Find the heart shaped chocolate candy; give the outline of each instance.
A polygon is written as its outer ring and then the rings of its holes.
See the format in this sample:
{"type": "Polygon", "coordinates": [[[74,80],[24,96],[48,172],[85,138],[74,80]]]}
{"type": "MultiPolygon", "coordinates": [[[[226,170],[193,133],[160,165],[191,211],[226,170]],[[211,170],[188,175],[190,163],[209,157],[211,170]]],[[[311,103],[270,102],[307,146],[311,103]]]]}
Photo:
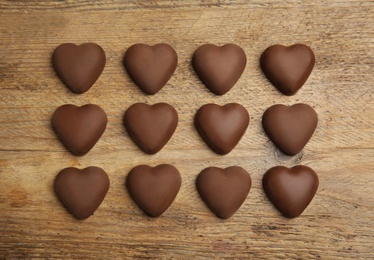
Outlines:
{"type": "Polygon", "coordinates": [[[162,43],[151,46],[144,44],[137,44],[133,45],[126,51],[123,62],[126,69],[129,75],[135,83],[141,90],[150,95],[156,94],[169,80],[175,71],[178,61],[177,54],[171,46],[167,44],[162,43]]]}
{"type": "Polygon", "coordinates": [[[142,103],[136,103],[127,109],[124,116],[124,124],[130,136],[142,151],[149,154],[154,154],[161,150],[171,137],[176,129],[178,122],[178,115],[175,109],[167,103],[158,103],[153,105],[149,105],[142,103]]]}
{"type": "Polygon", "coordinates": [[[71,167],[70,168],[66,168],[59,172],[54,181],[54,189],[57,196],[61,202],[74,217],[78,219],[85,219],[91,216],[101,204],[104,199],[109,188],[110,181],[105,171],[98,167],[89,167],[82,170],[71,167]]]}
{"type": "Polygon", "coordinates": [[[289,169],[282,166],[277,166],[270,169],[266,172],[263,178],[263,187],[266,194],[275,207],[285,216],[289,218],[294,218],[300,215],[307,207],[313,198],[318,188],[319,182],[317,174],[310,168],[306,166],[299,165],[289,169]]]}
{"type": "Polygon", "coordinates": [[[146,165],[140,165],[132,169],[128,175],[126,181],[126,186],[132,198],[142,210],[150,216],[157,217],[164,213],[167,210],[174,200],[181,186],[181,177],[179,172],[173,165],[163,164],[155,167],[151,167],[146,165]]]}
{"type": "Polygon", "coordinates": [[[220,47],[212,44],[206,44],[199,47],[194,53],[192,62],[194,69],[202,82],[216,95],[222,95],[228,92],[236,83],[244,71],[246,64],[246,55],[242,48],[234,44],[227,44],[220,47]]]}
{"type": "Polygon", "coordinates": [[[52,64],[57,74],[64,83],[75,93],[80,94],[86,92],[97,80],[101,74],[105,66],[106,58],[104,51],[100,46],[94,43],[86,43],[78,46],[71,43],[65,43],[57,47],[54,52],[52,58],[52,64]]]}
{"type": "Polygon", "coordinates": [[[261,56],[260,63],[262,70],[271,83],[281,92],[286,95],[294,95],[305,83],[312,71],[315,63],[315,57],[313,52],[310,47],[302,44],[297,44],[287,47],[280,45],[274,45],[267,48],[261,56]]]}
{"type": "Polygon", "coordinates": [[[226,219],[232,216],[241,206],[247,197],[251,187],[251,178],[247,171],[240,167],[236,166],[232,166],[225,169],[214,167],[210,167],[203,170],[198,176],[196,180],[196,187],[201,197],[206,204],[219,218],[226,219]]]}
{"type": "Polygon", "coordinates": [[[246,109],[242,106],[236,103],[232,103],[221,106],[214,104],[207,104],[201,107],[197,112],[195,116],[195,125],[199,133],[203,139],[211,148],[215,152],[222,155],[229,153],[238,143],[248,127],[249,121],[249,115],[246,109]]]}
{"type": "Polygon", "coordinates": [[[262,124],[265,132],[273,143],[283,152],[288,155],[293,156],[300,152],[310,139],[312,136],[317,126],[318,121],[318,117],[313,108],[305,104],[296,104],[292,106],[287,106],[278,104],[271,107],[266,110],[262,118],[262,124]]]}
{"type": "Polygon", "coordinates": [[[89,104],[79,107],[69,104],[59,107],[54,113],[52,119],[52,124],[53,128],[61,142],[75,155],[84,155],[90,151],[102,135],[105,130],[107,123],[107,116],[103,109],[96,105],[89,104]]]}

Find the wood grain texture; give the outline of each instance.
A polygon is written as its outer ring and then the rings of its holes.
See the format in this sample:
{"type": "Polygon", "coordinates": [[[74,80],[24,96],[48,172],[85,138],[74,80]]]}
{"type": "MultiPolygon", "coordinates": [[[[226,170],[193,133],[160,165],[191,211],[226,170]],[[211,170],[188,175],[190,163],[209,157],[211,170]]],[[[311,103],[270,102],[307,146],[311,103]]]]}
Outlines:
{"type": "Polygon", "coordinates": [[[374,259],[374,3],[370,1],[200,1],[87,1],[0,1],[0,259],[29,258],[65,258],[118,259],[139,257],[154,258],[199,259],[207,258],[270,259],[279,258],[374,259]],[[266,170],[275,165],[291,166],[302,163],[313,168],[319,176],[320,186],[312,203],[300,217],[292,220],[283,218],[268,201],[261,187],[262,176],[266,170]],[[175,201],[162,217],[155,219],[146,217],[132,201],[124,187],[125,177],[131,168],[140,164],[155,165],[168,162],[178,168],[182,176],[182,187],[175,201]],[[92,165],[102,167],[110,177],[111,187],[103,203],[93,216],[84,221],[77,221],[60,205],[52,189],[53,179],[62,168],[73,166],[81,168],[92,165]],[[261,115],[272,104],[292,104],[303,101],[314,107],[319,116],[319,124],[314,135],[303,151],[295,157],[288,157],[279,153],[265,135],[261,127],[261,115]],[[200,200],[194,184],[197,174],[207,166],[225,167],[238,164],[251,174],[253,184],[247,200],[234,216],[227,220],[217,219],[200,200]],[[58,141],[51,127],[51,115],[57,107],[67,103],[82,105],[88,103],[98,104],[107,112],[109,121],[107,129],[95,147],[84,157],[72,156],[58,141]],[[177,109],[180,121],[175,133],[167,145],[156,155],[144,155],[130,140],[122,124],[123,112],[134,102],[167,102],[177,109]],[[259,68],[259,58],[264,48],[277,43],[288,45],[298,42],[311,46],[316,56],[316,65],[306,84],[294,97],[280,95],[268,82],[259,68]],[[249,128],[238,146],[226,156],[215,155],[201,140],[193,126],[193,115],[199,107],[210,102],[220,104],[238,102],[247,108],[251,117],[249,128]],[[125,50],[134,43],[154,43],[167,42],[176,49],[179,59],[177,70],[167,85],[156,96],[145,96],[130,80],[121,63],[125,50]],[[55,47],[64,42],[96,42],[104,48],[107,56],[107,65],[97,83],[83,95],[72,94],[58,79],[51,66],[51,55],[55,47]],[[191,58],[195,49],[205,43],[223,44],[236,43],[245,49],[248,60],[246,69],[235,87],[223,97],[213,95],[201,84],[191,66],[191,58]]]}

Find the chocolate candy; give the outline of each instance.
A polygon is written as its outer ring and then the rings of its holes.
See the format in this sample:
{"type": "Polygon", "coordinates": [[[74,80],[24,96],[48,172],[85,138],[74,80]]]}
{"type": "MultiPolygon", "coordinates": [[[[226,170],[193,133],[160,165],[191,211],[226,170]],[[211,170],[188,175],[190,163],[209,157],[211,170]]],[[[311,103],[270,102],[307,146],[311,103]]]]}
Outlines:
{"type": "Polygon", "coordinates": [[[238,143],[248,127],[249,121],[249,115],[246,109],[242,106],[236,103],[232,103],[221,106],[214,104],[207,104],[201,107],[197,112],[195,116],[195,125],[199,133],[203,139],[211,148],[215,152],[222,155],[229,153],[238,143]]]}
{"type": "Polygon", "coordinates": [[[129,75],[138,87],[146,93],[152,95],[157,93],[169,80],[175,71],[178,61],[177,54],[171,46],[167,44],[162,43],[151,46],[144,44],[136,44],[131,46],[127,51],[124,57],[124,65],[129,75]]]}
{"type": "Polygon", "coordinates": [[[85,219],[91,216],[101,204],[104,199],[109,188],[110,181],[105,171],[98,167],[89,167],[82,170],[71,167],[70,168],[66,168],[59,172],[54,181],[54,189],[57,196],[61,202],[74,217],[78,219],[85,219]]]}
{"type": "Polygon", "coordinates": [[[174,200],[181,186],[181,176],[177,169],[171,165],[166,164],[162,164],[155,167],[151,167],[146,165],[141,165],[132,169],[128,175],[126,181],[126,186],[132,198],[142,210],[150,216],[157,217],[164,213],[167,210],[174,200]]]}
{"type": "Polygon", "coordinates": [[[65,146],[75,155],[84,155],[89,152],[99,139],[105,130],[107,123],[107,116],[103,109],[96,105],[89,104],[79,107],[69,104],[59,107],[54,113],[52,119],[52,126],[58,137],[65,146]]]}
{"type": "Polygon", "coordinates": [[[275,145],[283,152],[288,155],[293,156],[300,152],[310,139],[316,128],[318,121],[318,117],[313,108],[305,104],[296,104],[292,106],[287,106],[278,104],[271,107],[266,110],[262,118],[262,124],[265,132],[275,145]]]}
{"type": "Polygon", "coordinates": [[[277,166],[270,169],[266,172],[263,178],[263,187],[266,194],[275,207],[285,216],[289,218],[294,218],[300,215],[310,203],[317,191],[319,182],[317,174],[310,168],[306,166],[299,165],[289,169],[282,166],[277,166]]]}
{"type": "Polygon", "coordinates": [[[178,115],[175,109],[171,106],[165,103],[160,103],[152,105],[148,105],[143,103],[136,103],[127,109],[124,116],[124,124],[130,136],[142,151],[149,154],[154,154],[161,150],[171,137],[176,129],[178,122],[178,115]]]}
{"type": "Polygon", "coordinates": [[[97,80],[101,74],[105,66],[106,58],[104,51],[100,46],[94,43],[86,43],[78,46],[71,43],[65,43],[57,47],[54,52],[52,58],[52,64],[57,74],[64,83],[75,93],[80,94],[86,92],[97,80]]]}
{"type": "Polygon", "coordinates": [[[308,46],[301,44],[297,44],[287,47],[280,45],[274,45],[267,48],[263,53],[260,60],[261,67],[264,73],[271,83],[281,92],[286,95],[293,95],[303,86],[313,69],[315,62],[315,57],[313,52],[308,46]]]}
{"type": "Polygon", "coordinates": [[[194,53],[192,63],[195,70],[200,79],[206,86],[209,89],[215,94],[222,95],[228,92],[233,87],[240,77],[244,70],[246,65],[246,55],[242,48],[234,44],[227,44],[220,47],[212,44],[206,44],[199,47],[194,53]]]}
{"type": "Polygon", "coordinates": [[[196,180],[196,187],[201,197],[208,207],[219,217],[223,219],[226,219],[232,216],[241,206],[247,197],[251,187],[251,179],[247,171],[240,167],[236,166],[232,166],[225,169],[214,167],[210,167],[203,170],[198,176],[196,180]]]}

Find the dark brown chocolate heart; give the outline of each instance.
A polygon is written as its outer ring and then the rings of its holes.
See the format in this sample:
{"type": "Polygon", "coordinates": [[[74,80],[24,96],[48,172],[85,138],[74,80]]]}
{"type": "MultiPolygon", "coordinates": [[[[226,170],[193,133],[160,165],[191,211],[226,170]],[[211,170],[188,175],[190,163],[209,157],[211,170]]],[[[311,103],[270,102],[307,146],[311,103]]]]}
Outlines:
{"type": "Polygon", "coordinates": [[[110,182],[108,176],[105,171],[98,167],[89,167],[82,170],[71,167],[70,168],[66,168],[59,172],[54,181],[54,189],[57,196],[61,202],[74,217],[78,219],[85,219],[91,216],[101,204],[104,199],[109,188],[110,182]]]}
{"type": "Polygon", "coordinates": [[[203,139],[211,148],[215,152],[222,155],[229,153],[238,143],[248,127],[249,121],[249,115],[246,109],[242,106],[236,103],[232,103],[221,106],[214,104],[207,104],[201,107],[197,112],[195,116],[195,126],[203,139]]]}
{"type": "Polygon", "coordinates": [[[150,216],[157,217],[164,213],[167,210],[174,200],[181,186],[181,177],[179,172],[173,165],[163,164],[155,167],[151,167],[146,165],[140,165],[132,169],[128,175],[126,181],[126,186],[132,198],[142,210],[150,216]]]}
{"type": "Polygon", "coordinates": [[[192,62],[194,69],[202,82],[216,95],[222,95],[228,92],[236,83],[244,71],[246,64],[246,55],[242,48],[234,44],[227,44],[220,47],[212,44],[206,44],[199,47],[194,53],[192,62]]]}
{"type": "Polygon", "coordinates": [[[100,138],[105,130],[107,123],[107,116],[104,110],[97,105],[89,104],[79,107],[69,104],[59,107],[54,113],[52,119],[52,126],[58,137],[65,146],[75,155],[86,155],[100,138]]]}
{"type": "Polygon", "coordinates": [[[302,44],[297,44],[287,47],[280,45],[274,45],[267,48],[263,53],[260,60],[261,67],[264,73],[271,83],[282,93],[289,96],[294,95],[305,83],[312,71],[315,63],[315,57],[313,52],[310,47],[302,44]]]}
{"type": "Polygon", "coordinates": [[[153,105],[149,105],[142,103],[136,103],[127,109],[124,116],[124,124],[130,136],[142,151],[149,154],[154,154],[161,150],[171,137],[176,129],[178,122],[178,115],[175,109],[167,103],[158,103],[153,105]]]}
{"type": "Polygon", "coordinates": [[[124,58],[124,65],[129,75],[135,83],[141,90],[150,95],[156,94],[169,80],[175,71],[178,61],[177,54],[171,46],[167,44],[162,43],[151,46],[144,44],[136,44],[131,46],[126,52],[124,58]]]}
{"type": "Polygon", "coordinates": [[[57,74],[64,83],[75,93],[80,94],[86,92],[97,80],[101,74],[105,66],[106,58],[104,51],[100,46],[94,43],[86,43],[78,46],[71,43],[65,43],[57,47],[54,52],[52,58],[52,64],[57,74]]]}
{"type": "Polygon", "coordinates": [[[310,168],[306,166],[299,165],[289,169],[282,166],[277,166],[270,169],[266,172],[263,178],[263,187],[266,194],[270,200],[283,215],[289,218],[294,218],[300,215],[307,207],[313,198],[318,188],[319,182],[317,174],[310,168]]]}
{"type": "Polygon", "coordinates": [[[232,216],[241,206],[247,197],[251,187],[251,178],[247,171],[240,167],[236,166],[232,166],[225,169],[214,167],[210,167],[203,170],[197,177],[196,184],[197,189],[201,197],[206,204],[219,218],[226,219],[232,216]]]}
{"type": "Polygon", "coordinates": [[[265,132],[275,145],[284,153],[291,156],[295,155],[301,151],[311,138],[317,126],[318,121],[318,117],[313,108],[305,104],[296,104],[292,106],[287,106],[278,104],[267,109],[264,114],[262,120],[262,124],[265,132]]]}

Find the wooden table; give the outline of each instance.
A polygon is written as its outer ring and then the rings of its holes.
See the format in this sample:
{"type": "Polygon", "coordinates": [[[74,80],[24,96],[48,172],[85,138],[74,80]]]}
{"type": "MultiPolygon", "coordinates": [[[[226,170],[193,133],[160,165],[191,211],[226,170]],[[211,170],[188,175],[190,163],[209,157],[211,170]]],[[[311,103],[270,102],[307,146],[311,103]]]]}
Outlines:
{"type": "Polygon", "coordinates": [[[140,257],[187,259],[233,257],[238,259],[343,258],[374,258],[374,3],[370,1],[242,1],[128,1],[124,4],[119,1],[12,1],[0,0],[0,258],[77,258],[118,259],[140,257]],[[281,216],[266,198],[261,185],[262,176],[268,168],[278,165],[292,166],[299,164],[308,165],[316,171],[321,182],[314,200],[300,217],[290,220],[281,216]],[[174,204],[158,219],[146,217],[130,198],[124,187],[125,178],[130,169],[139,164],[156,165],[169,162],[179,169],[184,181],[174,204]],[[110,177],[111,187],[103,203],[93,216],[84,221],[75,220],[59,203],[52,188],[54,178],[61,169],[72,166],[82,168],[92,165],[102,167],[110,177]],[[302,102],[314,107],[319,116],[319,125],[311,140],[299,155],[289,158],[279,153],[265,135],[261,126],[261,117],[266,108],[274,104],[292,104],[302,102]],[[194,183],[197,174],[207,166],[227,167],[233,165],[243,166],[251,174],[253,185],[247,200],[232,218],[221,221],[211,213],[199,198],[194,183]],[[99,104],[108,114],[109,122],[105,133],[90,153],[82,157],[73,156],[62,146],[51,128],[51,116],[57,107],[67,103],[79,105],[90,103],[99,104]],[[146,155],[137,148],[128,136],[122,124],[123,112],[134,102],[168,102],[179,112],[179,124],[172,138],[162,151],[155,155],[146,155]],[[277,43],[288,45],[300,42],[311,46],[316,56],[316,65],[308,81],[294,97],[283,96],[270,85],[259,68],[259,58],[264,48],[277,43]],[[250,125],[239,145],[226,156],[215,155],[203,142],[193,126],[193,116],[201,105],[212,102],[219,104],[238,102],[247,108],[251,116],[250,125]],[[51,67],[51,55],[55,47],[64,42],[96,42],[104,48],[108,59],[105,70],[95,85],[83,95],[73,94],[63,85],[51,67]],[[215,96],[201,84],[191,66],[191,57],[195,49],[205,43],[223,44],[236,43],[245,49],[248,60],[245,71],[235,87],[224,96],[215,96]],[[127,48],[135,43],[157,44],[161,42],[169,43],[176,49],[179,59],[177,70],[167,85],[155,96],[146,96],[133,84],[122,66],[122,58],[127,48]]]}

